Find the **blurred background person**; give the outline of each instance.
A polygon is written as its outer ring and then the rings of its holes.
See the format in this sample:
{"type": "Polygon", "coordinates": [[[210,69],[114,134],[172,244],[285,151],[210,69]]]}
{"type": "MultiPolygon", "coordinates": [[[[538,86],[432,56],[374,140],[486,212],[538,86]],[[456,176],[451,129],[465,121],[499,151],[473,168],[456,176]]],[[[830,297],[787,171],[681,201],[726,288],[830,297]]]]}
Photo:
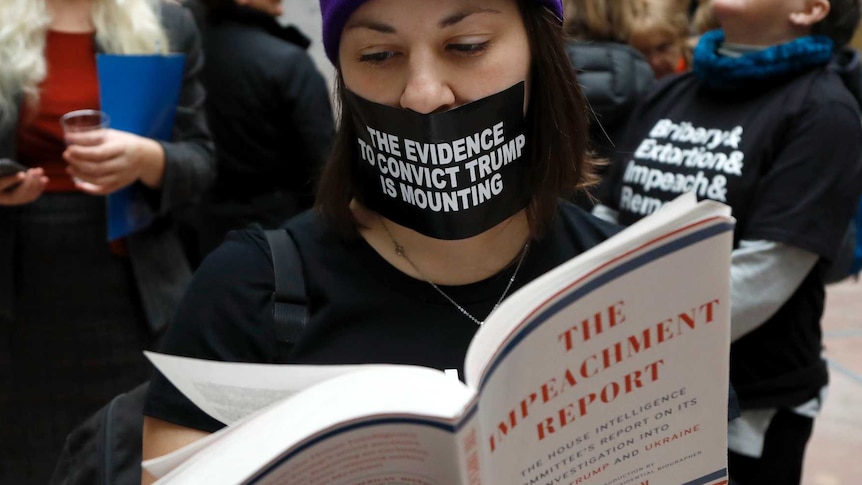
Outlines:
{"type": "Polygon", "coordinates": [[[635,12],[628,40],[629,44],[643,54],[649,63],[657,79],[688,70],[690,65],[691,51],[687,43],[690,33],[690,25],[687,6],[683,3],[671,0],[632,0],[635,12]]]}
{"type": "Polygon", "coordinates": [[[859,26],[860,0],[711,0],[714,16],[723,29],[704,32],[694,53],[693,71],[661,82],[632,116],[620,153],[605,180],[614,185],[611,199],[594,210],[628,226],[687,190],[731,206],[737,220],[731,271],[731,298],[732,302],[730,376],[739,398],[741,416],[728,425],[729,474],[739,484],[795,485],[800,483],[806,448],[829,380],[828,367],[821,354],[823,348],[821,321],[824,309],[826,275],[841,254],[841,246],[862,191],[862,131],[860,113],[862,64],[858,53],[846,47],[859,26]]]}
{"type": "Polygon", "coordinates": [[[141,351],[149,347],[167,323],[192,274],[172,225],[173,211],[194,200],[214,178],[214,157],[202,107],[204,92],[196,77],[202,61],[198,35],[191,15],[179,5],[142,0],[29,0],[0,2],[0,148],[0,158],[11,158],[30,168],[18,174],[0,178],[0,436],[0,484],[46,484],[68,432],[115,395],[143,382],[150,372],[141,351]],[[161,142],[109,128],[97,138],[79,135],[64,137],[59,117],[72,110],[100,108],[95,54],[99,52],[122,54],[185,53],[185,74],[171,142],[161,142]],[[138,182],[158,218],[149,227],[111,245],[107,241],[105,195],[138,182]]]}
{"type": "MultiPolygon", "coordinates": [[[[634,13],[632,0],[565,0],[564,5],[564,30],[567,35],[566,51],[577,74],[580,85],[589,105],[591,148],[599,158],[610,159],[620,136],[623,127],[635,105],[653,86],[655,78],[648,62],[639,52],[627,44],[634,13]]],[[[594,206],[591,197],[583,190],[575,198],[575,202],[588,209],[594,206]]],[[[599,168],[599,175],[604,172],[599,168]]]]}
{"type": "Polygon", "coordinates": [[[275,20],[282,12],[281,0],[189,0],[188,5],[193,12],[201,30],[206,61],[201,77],[208,94],[205,105],[208,120],[217,149],[218,173],[215,185],[191,218],[191,251],[193,259],[199,260],[220,244],[229,230],[244,228],[255,221],[265,228],[273,228],[312,204],[313,180],[329,153],[334,133],[334,123],[327,84],[306,51],[310,41],[295,27],[283,27],[275,20]]]}

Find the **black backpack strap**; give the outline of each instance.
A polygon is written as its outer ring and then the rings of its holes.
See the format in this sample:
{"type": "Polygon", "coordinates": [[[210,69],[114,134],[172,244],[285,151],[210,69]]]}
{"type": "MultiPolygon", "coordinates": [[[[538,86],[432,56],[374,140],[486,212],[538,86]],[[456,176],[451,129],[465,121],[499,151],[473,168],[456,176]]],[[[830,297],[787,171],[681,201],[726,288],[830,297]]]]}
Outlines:
{"type": "Polygon", "coordinates": [[[280,359],[286,358],[288,352],[299,339],[309,319],[308,304],[300,256],[295,242],[287,230],[282,229],[264,231],[271,249],[275,281],[275,285],[272,298],[273,302],[273,314],[276,338],[279,344],[280,359]]]}
{"type": "Polygon", "coordinates": [[[139,483],[141,476],[142,434],[143,412],[149,380],[133,390],[116,396],[108,403],[71,431],[68,435],[49,484],[54,485],[106,485],[139,483]]]}

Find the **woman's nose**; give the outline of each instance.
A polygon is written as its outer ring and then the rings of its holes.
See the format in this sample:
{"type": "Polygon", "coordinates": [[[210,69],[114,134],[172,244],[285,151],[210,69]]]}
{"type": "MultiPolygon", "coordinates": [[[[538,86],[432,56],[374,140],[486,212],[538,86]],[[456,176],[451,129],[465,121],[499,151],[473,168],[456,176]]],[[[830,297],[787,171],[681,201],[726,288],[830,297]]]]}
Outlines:
{"type": "Polygon", "coordinates": [[[439,111],[445,111],[454,107],[456,99],[455,95],[442,70],[431,60],[416,59],[411,65],[409,76],[400,100],[401,107],[418,113],[427,114],[439,111]]]}

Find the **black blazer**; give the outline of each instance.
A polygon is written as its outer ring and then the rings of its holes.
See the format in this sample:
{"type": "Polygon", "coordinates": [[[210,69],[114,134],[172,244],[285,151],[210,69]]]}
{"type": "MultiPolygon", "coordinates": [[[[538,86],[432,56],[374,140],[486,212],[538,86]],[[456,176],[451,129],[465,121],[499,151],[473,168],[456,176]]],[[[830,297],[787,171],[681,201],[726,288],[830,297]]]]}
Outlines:
{"type": "MultiPolygon", "coordinates": [[[[176,115],[172,142],[161,142],[165,153],[165,171],[161,189],[149,191],[149,198],[159,218],[149,227],[128,237],[127,242],[134,275],[149,325],[153,332],[158,332],[167,324],[191,276],[191,270],[173,226],[172,213],[196,200],[212,183],[215,177],[214,151],[203,109],[204,90],[198,78],[203,62],[199,34],[190,13],[181,6],[164,2],[161,9],[162,23],[169,38],[171,51],[184,53],[186,57],[185,74],[176,115]]],[[[0,323],[5,318],[12,319],[12,297],[15,284],[13,272],[15,248],[14,219],[18,209],[13,206],[0,206],[0,323]]],[[[18,121],[14,120],[0,127],[0,158],[17,158],[16,138],[18,121]]]]}
{"type": "Polygon", "coordinates": [[[247,7],[233,6],[217,9],[206,9],[197,1],[188,1],[187,6],[193,14],[201,31],[206,62],[200,77],[208,93],[205,105],[208,122],[217,148],[218,174],[213,193],[213,201],[245,200],[261,194],[284,190],[299,195],[311,195],[310,181],[328,157],[334,135],[334,123],[328,86],[306,51],[309,40],[293,27],[282,27],[272,17],[247,7]]]}

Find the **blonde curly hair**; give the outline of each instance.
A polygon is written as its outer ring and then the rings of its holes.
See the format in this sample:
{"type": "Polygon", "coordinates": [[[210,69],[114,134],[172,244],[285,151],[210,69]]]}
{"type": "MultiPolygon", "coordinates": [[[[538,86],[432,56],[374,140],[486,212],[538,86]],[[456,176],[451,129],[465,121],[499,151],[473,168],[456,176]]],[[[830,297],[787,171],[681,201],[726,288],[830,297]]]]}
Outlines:
{"type": "Polygon", "coordinates": [[[564,29],[567,35],[575,39],[597,41],[626,42],[633,22],[635,5],[632,0],[564,0],[564,29]]]}
{"type": "MultiPolygon", "coordinates": [[[[44,0],[0,1],[0,66],[4,66],[0,73],[0,126],[14,119],[17,115],[18,96],[23,95],[25,101],[34,104],[39,100],[39,85],[45,78],[47,70],[44,54],[46,36],[51,20],[44,0]]],[[[106,53],[119,54],[143,54],[164,53],[168,51],[168,38],[159,20],[160,0],[94,0],[92,18],[96,31],[96,41],[106,53]]]]}

